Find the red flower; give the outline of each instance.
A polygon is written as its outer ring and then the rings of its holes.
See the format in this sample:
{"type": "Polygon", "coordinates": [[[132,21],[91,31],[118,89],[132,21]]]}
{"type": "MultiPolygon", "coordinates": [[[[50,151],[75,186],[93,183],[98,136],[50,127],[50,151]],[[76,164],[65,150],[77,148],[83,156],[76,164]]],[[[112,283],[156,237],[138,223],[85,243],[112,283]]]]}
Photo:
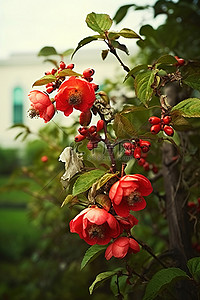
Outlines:
{"type": "Polygon", "coordinates": [[[111,200],[116,213],[120,216],[125,217],[129,215],[130,210],[134,211],[138,211],[144,209],[146,205],[146,201],[145,200],[142,196],[148,196],[153,190],[150,181],[144,176],[139,174],[136,174],[132,175],[127,175],[123,177],[112,186],[109,193],[109,196],[111,200]]]}
{"type": "Polygon", "coordinates": [[[28,96],[31,102],[32,102],[30,111],[30,115],[31,117],[38,116],[41,118],[45,119],[45,123],[51,120],[54,115],[55,111],[54,105],[52,103],[48,95],[42,92],[37,90],[34,90],[30,92],[28,96]]]}
{"type": "Polygon", "coordinates": [[[79,234],[80,238],[84,239],[89,245],[99,244],[102,245],[108,244],[112,238],[116,238],[120,233],[120,228],[119,224],[115,218],[109,213],[105,210],[97,207],[92,207],[85,209],[72,220],[70,222],[70,232],[74,232],[79,234]]]}
{"type": "Polygon", "coordinates": [[[128,253],[136,253],[140,251],[140,249],[139,245],[134,239],[126,237],[118,237],[113,243],[108,246],[105,252],[105,258],[108,260],[113,256],[117,258],[124,258],[127,254],[128,253]]]}
{"type": "Polygon", "coordinates": [[[122,233],[124,229],[125,231],[129,232],[130,230],[133,226],[138,224],[138,220],[131,214],[130,214],[126,217],[122,217],[117,215],[115,216],[119,223],[121,229],[121,233],[122,233]]]}
{"type": "Polygon", "coordinates": [[[95,93],[92,84],[85,80],[72,76],[66,81],[62,83],[58,90],[58,92],[56,96],[55,97],[57,110],[63,111],[65,115],[65,116],[69,116],[72,112],[74,108],[83,112],[85,112],[89,110],[93,104],[95,99],[95,93]]]}

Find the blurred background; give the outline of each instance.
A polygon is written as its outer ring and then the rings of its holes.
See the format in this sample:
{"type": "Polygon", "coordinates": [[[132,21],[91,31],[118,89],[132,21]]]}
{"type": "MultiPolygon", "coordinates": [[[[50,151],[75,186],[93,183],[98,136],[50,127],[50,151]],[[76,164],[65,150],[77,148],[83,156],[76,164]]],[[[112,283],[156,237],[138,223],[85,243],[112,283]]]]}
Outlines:
{"type": "MultiPolygon", "coordinates": [[[[177,55],[184,58],[199,58],[199,25],[200,6],[198,0],[156,1],[139,0],[135,1],[112,0],[108,1],[78,0],[71,1],[63,0],[57,2],[51,1],[0,0],[0,76],[1,80],[0,99],[1,103],[0,118],[0,267],[0,298],[7,300],[42,299],[46,300],[63,299],[114,299],[108,284],[97,290],[93,296],[89,296],[88,287],[98,273],[118,264],[114,261],[108,264],[103,256],[80,272],[81,259],[88,246],[75,235],[69,234],[68,222],[76,213],[67,207],[59,208],[65,197],[60,181],[64,166],[57,159],[65,147],[71,144],[77,131],[77,115],[67,118],[63,117],[62,113],[56,115],[51,124],[44,124],[43,120],[28,118],[29,101],[27,96],[32,87],[33,82],[43,76],[45,71],[51,70],[52,65],[36,55],[45,46],[54,46],[58,52],[77,47],[78,41],[94,33],[86,26],[85,19],[89,12],[106,13],[113,18],[120,7],[126,5],[126,17],[118,24],[114,23],[112,29],[119,30],[125,27],[130,28],[143,36],[145,43],[137,45],[135,40],[124,41],[130,52],[130,56],[120,53],[123,60],[132,67],[137,63],[151,63],[154,58],[166,53],[177,55]],[[24,125],[11,128],[19,123],[24,125]]],[[[75,71],[80,72],[89,67],[95,69],[94,82],[98,84],[111,95],[121,96],[124,92],[122,84],[125,75],[115,59],[110,56],[103,62],[101,58],[101,50],[106,47],[99,42],[94,42],[79,50],[71,61],[70,57],[65,58],[65,63],[75,63],[75,71]]],[[[155,236],[150,242],[157,251],[165,247],[165,239],[158,243],[155,236]]],[[[150,234],[148,227],[148,215],[147,222],[141,235],[150,234]]],[[[160,221],[160,229],[163,225],[163,237],[167,234],[165,224],[160,221]]],[[[126,89],[131,92],[131,83],[128,81],[126,89]]],[[[90,159],[95,161],[96,157],[90,159]]]]}

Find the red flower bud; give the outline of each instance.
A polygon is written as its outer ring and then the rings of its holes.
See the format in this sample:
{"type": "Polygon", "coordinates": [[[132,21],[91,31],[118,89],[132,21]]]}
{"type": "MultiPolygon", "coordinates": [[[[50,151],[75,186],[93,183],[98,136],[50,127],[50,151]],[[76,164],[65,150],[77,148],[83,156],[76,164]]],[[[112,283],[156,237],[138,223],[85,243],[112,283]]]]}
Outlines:
{"type": "Polygon", "coordinates": [[[87,145],[88,150],[90,150],[94,149],[94,142],[93,144],[90,140],[87,145]]]}
{"type": "Polygon", "coordinates": [[[150,117],[148,121],[149,121],[150,124],[155,125],[160,123],[161,121],[161,119],[159,117],[153,116],[151,117],[150,117]]]}
{"type": "Polygon", "coordinates": [[[156,174],[158,173],[158,169],[156,165],[153,165],[152,170],[153,173],[156,174]]]}
{"type": "Polygon", "coordinates": [[[79,133],[82,135],[86,137],[88,134],[88,130],[89,129],[82,127],[78,129],[79,133]]]}
{"type": "Polygon", "coordinates": [[[145,162],[143,166],[143,167],[145,171],[149,171],[149,163],[147,162],[145,162]]]}
{"type": "Polygon", "coordinates": [[[74,64],[70,64],[65,68],[67,69],[71,69],[71,71],[74,67],[74,64]]]}
{"type": "Polygon", "coordinates": [[[141,157],[141,148],[140,147],[136,147],[134,151],[133,155],[135,159],[140,159],[141,157]]]}
{"type": "Polygon", "coordinates": [[[151,126],[151,132],[152,134],[156,134],[160,132],[161,128],[161,125],[160,124],[156,124],[156,125],[151,126]]]}
{"type": "Polygon", "coordinates": [[[140,140],[139,142],[141,149],[143,153],[147,153],[148,152],[151,145],[152,144],[148,141],[140,140]]]}
{"type": "Polygon", "coordinates": [[[165,116],[162,120],[165,125],[168,125],[171,121],[172,120],[171,116],[165,116]]]}
{"type": "Polygon", "coordinates": [[[81,113],[79,119],[79,121],[80,125],[84,126],[88,126],[90,124],[92,116],[92,114],[90,110],[89,110],[85,112],[83,112],[81,113]]]}
{"type": "Polygon", "coordinates": [[[48,87],[47,86],[46,91],[47,93],[51,93],[54,89],[54,87],[52,86],[48,87]]]}
{"type": "Polygon", "coordinates": [[[54,75],[57,71],[58,70],[54,68],[51,70],[51,74],[54,75]]]}
{"type": "Polygon", "coordinates": [[[123,144],[123,147],[127,150],[131,150],[132,148],[132,144],[127,142],[123,144]]]}
{"type": "Polygon", "coordinates": [[[174,132],[173,128],[171,126],[165,125],[163,130],[164,130],[165,133],[169,136],[173,136],[174,132]]]}
{"type": "Polygon", "coordinates": [[[174,65],[179,66],[181,66],[185,64],[185,60],[181,58],[177,57],[179,56],[174,56],[177,61],[178,62],[174,65]]]}
{"type": "Polygon", "coordinates": [[[75,137],[75,142],[79,142],[85,139],[85,136],[84,136],[80,134],[76,136],[75,137]]]}
{"type": "Polygon", "coordinates": [[[61,70],[62,69],[63,70],[64,68],[65,70],[66,64],[62,61],[61,61],[59,66],[61,70]]]}
{"type": "Polygon", "coordinates": [[[93,125],[88,129],[91,134],[97,131],[97,127],[94,125],[93,125]]]}
{"type": "Polygon", "coordinates": [[[99,120],[97,123],[97,131],[96,129],[97,132],[103,129],[104,127],[104,121],[103,120],[99,120]]]}
{"type": "Polygon", "coordinates": [[[94,69],[88,68],[89,69],[85,69],[83,72],[83,77],[87,78],[91,77],[94,73],[95,72],[94,69]]]}
{"type": "Polygon", "coordinates": [[[94,83],[92,83],[92,85],[94,89],[94,91],[97,91],[99,89],[99,85],[98,85],[94,83]]]}
{"type": "Polygon", "coordinates": [[[141,166],[143,166],[145,162],[145,159],[144,158],[140,158],[138,161],[138,164],[141,166]]]}
{"type": "Polygon", "coordinates": [[[51,73],[52,72],[49,71],[45,72],[45,75],[51,75],[51,73]]]}
{"type": "Polygon", "coordinates": [[[125,150],[124,154],[127,156],[131,156],[132,154],[132,150],[128,149],[126,150],[125,150]]]}

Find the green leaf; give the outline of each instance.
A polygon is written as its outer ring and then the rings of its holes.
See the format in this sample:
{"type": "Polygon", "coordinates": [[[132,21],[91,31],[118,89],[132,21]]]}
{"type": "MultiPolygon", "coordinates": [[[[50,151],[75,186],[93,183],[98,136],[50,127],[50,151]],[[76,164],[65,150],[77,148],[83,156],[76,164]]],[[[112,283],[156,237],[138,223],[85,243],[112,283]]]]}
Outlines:
{"type": "Polygon", "coordinates": [[[141,39],[141,37],[136,33],[132,30],[128,28],[123,28],[118,34],[123,37],[126,38],[136,38],[141,39]]]}
{"type": "Polygon", "coordinates": [[[109,15],[105,14],[97,14],[93,12],[89,14],[88,14],[86,18],[86,22],[88,27],[97,32],[101,34],[102,33],[109,30],[112,24],[112,20],[109,15]]]}
{"type": "Polygon", "coordinates": [[[119,173],[112,174],[114,173],[105,173],[97,182],[96,190],[100,189],[105,183],[106,185],[106,181],[107,182],[112,178],[117,176],[118,174],[119,173]]]}
{"type": "Polygon", "coordinates": [[[102,51],[101,55],[103,60],[105,60],[109,52],[109,50],[102,50],[102,51]]]}
{"type": "Polygon", "coordinates": [[[69,56],[73,53],[74,49],[70,48],[71,49],[68,49],[62,53],[60,54],[63,56],[69,56]]]}
{"type": "Polygon", "coordinates": [[[125,17],[130,7],[134,7],[136,5],[132,4],[130,5],[125,5],[120,7],[117,11],[113,19],[116,23],[117,24],[125,17]]]}
{"type": "Polygon", "coordinates": [[[153,93],[152,84],[154,83],[154,79],[157,72],[157,70],[151,70],[153,71],[148,71],[140,73],[136,75],[134,83],[135,87],[136,95],[145,106],[148,106],[148,102],[151,100],[153,93]]]}
{"type": "Polygon", "coordinates": [[[119,272],[119,268],[118,270],[116,270],[105,272],[98,274],[95,280],[89,288],[90,296],[93,293],[94,289],[95,289],[105,281],[109,279],[113,276],[117,274],[119,272]]]}
{"type": "Polygon", "coordinates": [[[169,268],[167,269],[163,269],[157,272],[152,278],[147,285],[145,293],[143,300],[150,300],[155,299],[157,295],[159,295],[160,292],[169,285],[181,279],[189,278],[184,271],[178,268],[169,268]]]}
{"type": "Polygon", "coordinates": [[[148,69],[148,65],[146,64],[143,64],[139,65],[130,70],[126,76],[124,80],[124,82],[131,76],[140,71],[146,69],[148,69]]]}
{"type": "Polygon", "coordinates": [[[180,102],[172,108],[172,113],[173,111],[177,111],[184,117],[192,118],[195,117],[200,117],[200,99],[198,98],[189,98],[180,102]]]}
{"type": "Polygon", "coordinates": [[[98,245],[96,244],[94,245],[89,248],[88,249],[85,254],[82,261],[81,266],[81,270],[89,263],[91,262],[101,254],[107,247],[107,245],[98,245]]]}
{"type": "Polygon", "coordinates": [[[47,56],[54,55],[58,55],[58,54],[55,48],[50,46],[45,46],[47,47],[44,47],[39,51],[38,56],[47,56]]]}
{"type": "Polygon", "coordinates": [[[179,111],[173,111],[171,114],[172,120],[172,124],[174,129],[178,131],[183,131],[192,129],[192,127],[190,123],[183,117],[179,111]]]}
{"type": "Polygon", "coordinates": [[[46,75],[44,76],[40,79],[34,82],[34,85],[33,83],[32,87],[35,86],[40,86],[45,85],[52,82],[56,81],[57,77],[56,79],[56,76],[52,75],[46,75]]]}
{"type": "Polygon", "coordinates": [[[174,56],[168,54],[161,56],[157,61],[157,63],[162,64],[173,64],[177,63],[177,61],[174,56]]]}
{"type": "Polygon", "coordinates": [[[121,35],[117,32],[113,31],[109,31],[108,34],[108,38],[111,40],[115,40],[119,38],[120,36],[121,35]]]}
{"type": "Polygon", "coordinates": [[[71,195],[67,195],[67,196],[64,200],[61,206],[61,208],[65,205],[69,204],[75,197],[74,196],[70,194],[71,195]]]}
{"type": "Polygon", "coordinates": [[[73,57],[78,50],[87,44],[95,40],[98,40],[98,36],[96,35],[94,36],[89,36],[81,40],[78,44],[78,45],[72,54],[72,57],[70,58],[74,58],[73,57]]]}
{"type": "Polygon", "coordinates": [[[195,257],[191,259],[187,262],[187,265],[189,269],[190,272],[194,278],[197,282],[200,282],[200,257],[195,257]]]}
{"type": "Polygon", "coordinates": [[[115,135],[119,138],[131,138],[136,135],[136,132],[133,126],[129,120],[127,118],[120,114],[116,114],[115,117],[114,121],[113,128],[115,132],[115,135]]]}
{"type": "Polygon", "coordinates": [[[200,74],[191,74],[193,75],[189,75],[185,80],[184,78],[183,83],[193,88],[193,89],[200,90],[200,74]]]}
{"type": "Polygon", "coordinates": [[[105,171],[98,169],[97,169],[89,172],[87,172],[79,176],[75,183],[73,187],[73,196],[75,196],[79,194],[88,190],[99,178],[105,174],[105,171]]]}
{"type": "Polygon", "coordinates": [[[124,52],[128,55],[129,55],[129,52],[127,47],[125,46],[127,45],[122,44],[115,40],[111,41],[111,43],[113,47],[118,49],[124,52]]]}
{"type": "Polygon", "coordinates": [[[69,69],[65,69],[56,74],[56,76],[60,77],[71,76],[82,76],[82,74],[74,72],[73,70],[69,69]]]}

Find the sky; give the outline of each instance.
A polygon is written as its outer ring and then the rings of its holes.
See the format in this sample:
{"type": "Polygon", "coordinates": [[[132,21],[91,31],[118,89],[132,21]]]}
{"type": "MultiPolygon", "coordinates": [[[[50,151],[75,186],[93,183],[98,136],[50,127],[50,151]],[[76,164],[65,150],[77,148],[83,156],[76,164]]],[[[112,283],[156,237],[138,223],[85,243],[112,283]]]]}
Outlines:
{"type": "MultiPolygon", "coordinates": [[[[127,4],[153,4],[156,0],[68,0],[0,0],[0,59],[7,59],[11,54],[18,53],[38,53],[41,48],[45,46],[53,46],[59,51],[63,51],[70,48],[75,48],[80,40],[87,36],[95,34],[92,30],[88,28],[85,22],[87,14],[94,11],[96,13],[106,13],[113,17],[120,6],[127,4]]],[[[159,24],[160,18],[156,20],[152,20],[152,10],[150,9],[145,15],[143,11],[136,11],[130,10],[124,21],[117,25],[112,26],[112,30],[119,30],[125,27],[129,27],[138,33],[142,24],[150,24],[155,25],[159,24]]]]}

